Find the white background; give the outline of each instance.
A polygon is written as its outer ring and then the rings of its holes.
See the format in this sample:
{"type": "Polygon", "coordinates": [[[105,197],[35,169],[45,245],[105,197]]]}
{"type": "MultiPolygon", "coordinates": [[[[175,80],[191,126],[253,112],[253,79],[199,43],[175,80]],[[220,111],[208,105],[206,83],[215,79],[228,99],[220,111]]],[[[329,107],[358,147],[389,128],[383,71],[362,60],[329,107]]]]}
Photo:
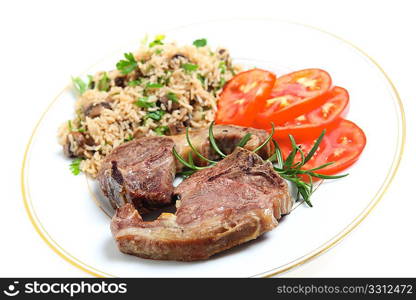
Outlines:
{"type": "MultiPolygon", "coordinates": [[[[48,247],[35,232],[24,210],[20,187],[20,172],[24,149],[35,123],[56,94],[67,84],[70,76],[81,72],[99,59],[116,50],[150,28],[160,30],[198,21],[237,17],[264,17],[290,20],[316,26],[341,36],[362,48],[380,64],[391,78],[398,90],[404,103],[407,121],[407,143],[401,166],[395,180],[382,200],[365,221],[339,244],[318,258],[283,275],[286,276],[338,277],[343,276],[416,276],[416,197],[412,188],[415,184],[416,156],[415,150],[416,100],[416,22],[414,1],[251,1],[219,1],[215,0],[195,1],[120,1],[2,1],[0,5],[0,58],[1,162],[0,182],[1,186],[0,249],[0,276],[15,277],[35,276],[40,277],[76,277],[88,275],[65,262],[48,247]]],[[[369,170],[367,176],[378,176],[369,170]]],[[[271,33],[270,38],[279,39],[271,33]]],[[[306,52],[310,45],[305,45],[306,52]]]]}

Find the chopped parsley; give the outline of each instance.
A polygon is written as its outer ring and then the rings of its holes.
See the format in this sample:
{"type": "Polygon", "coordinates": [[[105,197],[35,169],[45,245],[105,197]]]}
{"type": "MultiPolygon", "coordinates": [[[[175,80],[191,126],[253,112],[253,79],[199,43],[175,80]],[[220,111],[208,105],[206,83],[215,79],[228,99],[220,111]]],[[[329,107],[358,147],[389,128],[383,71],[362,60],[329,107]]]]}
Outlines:
{"type": "Polygon", "coordinates": [[[221,77],[220,82],[220,86],[221,88],[225,85],[226,81],[224,77],[221,77]]]}
{"type": "Polygon", "coordinates": [[[161,119],[165,113],[165,111],[159,110],[158,111],[148,112],[146,116],[148,118],[150,118],[157,121],[161,120],[161,119]]]}
{"type": "Polygon", "coordinates": [[[156,49],[155,52],[155,54],[159,55],[163,53],[163,50],[161,49],[156,49]]]}
{"type": "Polygon", "coordinates": [[[149,102],[148,99],[148,97],[142,97],[144,98],[139,98],[134,104],[139,107],[144,108],[149,108],[154,106],[155,104],[153,102],[149,102]]]}
{"type": "Polygon", "coordinates": [[[104,72],[104,73],[102,77],[99,81],[98,83],[98,87],[99,91],[109,91],[110,87],[110,78],[108,76],[107,72],[104,72]]]}
{"type": "Polygon", "coordinates": [[[124,139],[124,142],[127,142],[133,140],[133,137],[130,133],[127,138],[124,139]]]}
{"type": "Polygon", "coordinates": [[[80,133],[86,132],[86,130],[82,128],[74,129],[72,123],[72,121],[70,120],[68,120],[67,123],[68,128],[70,132],[82,132],[80,133]]]}
{"type": "Polygon", "coordinates": [[[182,64],[181,66],[185,71],[190,72],[194,71],[198,69],[198,65],[187,63],[182,64]]]}
{"type": "Polygon", "coordinates": [[[124,75],[129,73],[133,71],[137,66],[137,62],[134,57],[134,56],[131,52],[129,53],[124,53],[125,60],[120,60],[116,65],[117,69],[124,75]]]}
{"type": "Polygon", "coordinates": [[[135,80],[128,82],[128,86],[137,86],[141,84],[141,80],[139,79],[137,80],[135,80]]]}
{"type": "Polygon", "coordinates": [[[81,95],[86,91],[88,87],[86,83],[79,77],[72,77],[72,82],[75,88],[80,95],[81,95]]]}
{"type": "Polygon", "coordinates": [[[222,61],[219,63],[219,67],[221,74],[225,74],[226,70],[226,66],[224,61],[222,61]]]}
{"type": "Polygon", "coordinates": [[[163,42],[161,42],[165,39],[165,35],[157,35],[154,40],[155,41],[153,41],[149,43],[149,47],[151,48],[157,45],[163,45],[163,42]]]}
{"type": "Polygon", "coordinates": [[[87,75],[88,77],[88,83],[87,85],[89,89],[94,89],[95,85],[95,83],[92,75],[87,75]]]}
{"type": "Polygon", "coordinates": [[[168,126],[160,126],[154,129],[154,131],[159,135],[165,135],[166,131],[169,129],[168,126]]]}
{"type": "Polygon", "coordinates": [[[205,83],[205,77],[202,75],[198,73],[197,76],[198,79],[201,83],[203,86],[205,83]]]}
{"type": "Polygon", "coordinates": [[[178,102],[178,98],[177,95],[172,92],[170,92],[167,94],[167,98],[173,102],[178,102]]]}
{"type": "Polygon", "coordinates": [[[198,48],[201,47],[203,47],[207,45],[207,41],[204,37],[204,39],[198,39],[193,42],[193,45],[198,48]]]}
{"type": "Polygon", "coordinates": [[[146,88],[162,88],[163,86],[163,84],[159,83],[147,83],[146,88]]]}
{"type": "Polygon", "coordinates": [[[71,162],[70,167],[70,169],[73,175],[77,175],[81,172],[80,167],[81,161],[84,159],[80,158],[76,158],[71,162]]]}

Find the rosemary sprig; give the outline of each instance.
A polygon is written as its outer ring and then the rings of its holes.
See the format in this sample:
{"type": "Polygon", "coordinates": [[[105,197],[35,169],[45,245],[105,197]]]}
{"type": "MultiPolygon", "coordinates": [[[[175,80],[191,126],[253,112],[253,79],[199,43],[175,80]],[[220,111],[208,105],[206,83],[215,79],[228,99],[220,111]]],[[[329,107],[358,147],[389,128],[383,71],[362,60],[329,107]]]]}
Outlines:
{"type": "Polygon", "coordinates": [[[272,140],[272,141],[274,145],[275,149],[275,153],[270,157],[267,159],[272,162],[276,160],[277,166],[278,169],[281,170],[283,166],[283,157],[279,146],[277,142],[273,139],[272,140]]]}
{"type": "Polygon", "coordinates": [[[277,166],[274,167],[275,171],[279,173],[283,178],[293,183],[297,189],[297,201],[303,199],[308,206],[313,207],[310,199],[314,191],[313,178],[326,179],[338,179],[346,176],[349,174],[335,175],[326,175],[314,172],[324,168],[334,163],[335,162],[329,162],[313,168],[306,170],[301,169],[313,156],[316,152],[325,134],[325,130],[323,130],[319,137],[316,140],[312,148],[306,156],[302,150],[297,144],[293,136],[289,135],[292,147],[291,151],[284,162],[283,161],[278,143],[274,140],[275,152],[268,160],[273,161],[274,159],[278,159],[277,166]],[[303,181],[298,175],[304,175],[309,178],[309,182],[303,181]],[[301,158],[299,162],[294,162],[296,155],[299,151],[301,158]],[[279,154],[280,152],[280,160],[279,158],[279,154]]]}
{"type": "Polygon", "coordinates": [[[308,154],[305,158],[304,163],[307,163],[313,156],[317,150],[323,138],[326,133],[326,129],[323,129],[323,130],[318,138],[315,142],[314,146],[311,149],[308,154]]]}
{"type": "MultiPolygon", "coordinates": [[[[175,157],[185,166],[191,170],[183,171],[176,174],[181,175],[187,177],[191,175],[196,171],[200,170],[214,166],[218,162],[209,159],[203,156],[195,147],[192,143],[189,136],[189,129],[187,126],[186,131],[186,139],[188,144],[192,151],[188,156],[188,161],[183,158],[176,150],[174,147],[172,151],[175,157]],[[210,163],[209,165],[204,167],[200,167],[195,165],[193,159],[192,152],[196,155],[202,159],[210,163]]],[[[212,122],[209,127],[209,138],[210,144],[215,151],[223,158],[227,156],[220,150],[216,142],[213,132],[213,128],[214,122],[212,122]]],[[[248,141],[251,137],[252,133],[247,133],[240,141],[237,146],[244,147],[248,141]]]]}
{"type": "Polygon", "coordinates": [[[189,135],[189,129],[187,126],[186,131],[186,139],[189,146],[196,155],[200,158],[210,163],[216,163],[216,161],[211,160],[205,157],[201,154],[199,152],[193,145],[191,142],[189,135]]]}
{"type": "MultiPolygon", "coordinates": [[[[273,123],[270,134],[264,142],[252,152],[257,152],[270,142],[274,143],[274,153],[267,160],[274,163],[274,170],[283,178],[291,182],[296,186],[297,192],[297,196],[296,201],[304,201],[308,206],[313,207],[310,200],[312,195],[315,191],[314,187],[313,178],[324,179],[338,179],[346,176],[349,174],[335,175],[327,175],[316,173],[318,171],[334,163],[335,162],[329,162],[307,170],[301,168],[309,161],[310,161],[317,151],[326,131],[324,129],[316,140],[310,151],[305,155],[304,151],[297,144],[293,136],[289,135],[292,148],[286,159],[283,158],[281,150],[277,141],[273,139],[275,129],[273,123]],[[301,161],[295,162],[295,158],[299,152],[301,161]],[[309,179],[308,182],[304,181],[301,176],[305,176],[309,179]]],[[[190,140],[188,127],[186,130],[186,139],[192,151],[190,152],[186,161],[173,147],[173,155],[188,169],[177,174],[187,177],[199,170],[209,168],[215,165],[217,161],[211,160],[203,156],[195,147],[190,140]],[[201,167],[195,165],[192,152],[198,157],[210,163],[208,166],[201,167]]],[[[218,153],[221,158],[228,156],[221,151],[216,142],[213,132],[214,121],[209,125],[209,141],[212,148],[218,153]]],[[[236,146],[240,147],[244,147],[250,139],[253,134],[247,133],[236,146]]]]}
{"type": "Polygon", "coordinates": [[[199,167],[194,164],[192,159],[192,155],[190,151],[191,156],[190,154],[191,161],[186,161],[176,150],[174,146],[172,150],[174,155],[184,166],[185,166],[192,170],[196,171],[197,170],[201,170],[207,167],[199,167]]]}
{"type": "Polygon", "coordinates": [[[255,149],[252,151],[255,153],[261,149],[266,145],[269,143],[272,138],[274,134],[275,128],[274,129],[274,125],[275,124],[271,123],[272,127],[271,132],[267,139],[259,146],[255,149]]]}
{"type": "Polygon", "coordinates": [[[250,139],[252,135],[251,133],[247,133],[240,141],[237,146],[240,147],[244,147],[250,139]]]}
{"type": "Polygon", "coordinates": [[[209,130],[209,140],[212,147],[221,157],[225,158],[227,155],[224,154],[219,148],[216,143],[215,138],[213,133],[213,129],[214,121],[210,123],[209,130]]]}

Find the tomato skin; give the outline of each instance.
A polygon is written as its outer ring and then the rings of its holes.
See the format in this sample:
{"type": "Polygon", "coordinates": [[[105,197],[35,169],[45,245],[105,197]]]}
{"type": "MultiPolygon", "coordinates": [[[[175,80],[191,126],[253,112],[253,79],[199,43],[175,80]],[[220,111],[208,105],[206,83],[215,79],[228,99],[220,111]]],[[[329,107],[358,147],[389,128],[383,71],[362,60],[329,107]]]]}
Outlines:
{"type": "Polygon", "coordinates": [[[271,72],[259,69],[252,69],[238,74],[226,83],[220,96],[218,102],[218,109],[216,115],[216,124],[230,124],[250,127],[259,111],[264,109],[266,99],[268,98],[274,85],[277,77],[271,72]]]}
{"type": "MultiPolygon", "coordinates": [[[[324,156],[327,161],[334,161],[336,162],[332,165],[319,171],[320,174],[334,174],[342,171],[356,162],[364,149],[366,144],[366,136],[363,130],[354,123],[348,120],[342,120],[339,125],[328,134],[328,139],[331,144],[331,149],[327,148],[324,156]],[[342,153],[338,154],[337,151],[342,153]]],[[[305,167],[310,167],[307,163],[305,167]]]]}
{"type": "Polygon", "coordinates": [[[319,69],[305,69],[284,75],[276,79],[275,85],[270,95],[270,97],[266,102],[265,109],[259,114],[255,120],[256,126],[261,128],[268,127],[272,121],[275,124],[292,120],[296,117],[305,113],[323,104],[326,99],[322,95],[329,90],[332,84],[332,80],[330,76],[326,71],[319,69]]]}
{"type": "MultiPolygon", "coordinates": [[[[274,139],[284,138],[291,134],[297,138],[303,139],[309,137],[318,136],[324,128],[328,131],[336,127],[340,120],[347,115],[349,107],[349,95],[346,89],[336,86],[319,97],[326,98],[326,101],[320,106],[290,121],[283,123],[276,123],[274,139]]],[[[265,129],[270,129],[270,124],[269,127],[265,129]]]]}
{"type": "MultiPolygon", "coordinates": [[[[305,170],[317,167],[328,162],[334,162],[333,164],[315,172],[315,173],[327,175],[332,175],[343,171],[357,161],[365,147],[366,143],[366,137],[362,129],[360,128],[354,123],[350,121],[342,119],[334,129],[326,133],[318,149],[312,159],[301,168],[305,170]]],[[[313,146],[316,135],[312,138],[306,139],[296,139],[296,143],[299,145],[306,155],[313,146]]],[[[289,139],[280,139],[278,141],[284,158],[286,158],[292,149],[289,139]]],[[[300,161],[300,154],[298,153],[294,161],[300,161]]],[[[305,175],[303,179],[307,179],[305,175]]]]}

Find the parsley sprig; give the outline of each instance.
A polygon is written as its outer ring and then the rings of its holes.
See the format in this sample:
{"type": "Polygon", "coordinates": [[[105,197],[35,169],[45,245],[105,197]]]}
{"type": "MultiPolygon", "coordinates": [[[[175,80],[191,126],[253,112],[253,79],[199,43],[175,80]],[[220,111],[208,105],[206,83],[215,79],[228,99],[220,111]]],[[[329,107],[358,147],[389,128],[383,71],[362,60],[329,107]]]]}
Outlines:
{"type": "Polygon", "coordinates": [[[71,77],[73,85],[79,94],[81,95],[86,91],[88,87],[86,83],[79,77],[71,77]]]}
{"type": "Polygon", "coordinates": [[[143,97],[141,98],[137,98],[139,99],[135,102],[133,103],[137,106],[141,108],[149,108],[154,106],[156,104],[153,102],[149,102],[149,97],[143,97]]]}
{"type": "Polygon", "coordinates": [[[197,70],[198,69],[198,65],[189,63],[185,63],[180,66],[187,72],[192,72],[197,70]]]}
{"type": "Polygon", "coordinates": [[[153,89],[158,88],[162,88],[163,86],[163,84],[159,83],[147,83],[146,86],[146,88],[151,88],[153,89]]]}
{"type": "Polygon", "coordinates": [[[154,130],[158,136],[159,134],[160,136],[165,135],[165,134],[168,130],[169,129],[168,126],[159,126],[154,129],[154,130]]]}
{"type": "Polygon", "coordinates": [[[128,82],[128,86],[137,86],[141,84],[141,79],[136,79],[138,80],[133,80],[128,82]]]}
{"type": "Polygon", "coordinates": [[[71,162],[70,167],[70,169],[73,175],[79,175],[81,171],[80,169],[80,165],[83,159],[84,158],[76,158],[71,162]]]}
{"type": "Polygon", "coordinates": [[[220,73],[223,74],[225,74],[227,68],[225,62],[223,61],[222,60],[219,64],[220,73]]]}
{"type": "Polygon", "coordinates": [[[101,91],[109,91],[110,89],[110,81],[111,81],[109,77],[108,76],[107,72],[104,72],[101,78],[98,83],[98,90],[101,91]]]}
{"type": "Polygon", "coordinates": [[[153,41],[149,43],[149,48],[151,48],[158,45],[163,45],[163,40],[165,39],[165,35],[156,35],[154,40],[153,41]]]}
{"type": "Polygon", "coordinates": [[[156,110],[158,111],[153,111],[149,112],[146,114],[146,118],[150,118],[157,121],[160,121],[165,114],[166,112],[162,110],[156,110]]]}
{"type": "Polygon", "coordinates": [[[203,47],[207,45],[207,41],[204,37],[203,39],[198,39],[193,42],[193,45],[198,48],[201,47],[203,47]]]}
{"type": "MultiPolygon", "coordinates": [[[[308,206],[313,207],[310,200],[312,195],[316,189],[314,189],[313,178],[326,179],[338,179],[346,176],[349,174],[335,175],[325,175],[314,172],[333,164],[333,162],[329,162],[314,168],[306,170],[301,169],[315,154],[325,134],[325,129],[320,135],[307,155],[302,150],[297,144],[293,136],[289,135],[292,147],[291,151],[284,161],[279,145],[273,138],[274,130],[274,126],[272,123],[272,129],[270,134],[266,140],[252,152],[257,152],[270,142],[274,143],[275,149],[275,153],[266,160],[275,163],[273,167],[276,172],[285,179],[293,183],[297,190],[297,194],[296,201],[304,201],[308,206]],[[295,157],[299,153],[302,159],[298,162],[295,162],[295,157]],[[305,181],[299,176],[306,176],[309,180],[305,181]]],[[[189,169],[179,173],[179,174],[187,177],[200,170],[214,166],[217,162],[204,157],[193,145],[189,137],[188,127],[186,130],[186,137],[188,144],[192,150],[189,154],[188,160],[184,159],[173,147],[173,154],[181,163],[189,169]],[[194,165],[192,151],[196,156],[210,163],[203,167],[194,165]]],[[[209,140],[212,148],[223,158],[227,156],[219,148],[216,142],[213,132],[214,121],[209,125],[209,140]]],[[[247,133],[238,144],[239,147],[244,147],[251,138],[251,133],[247,133]]]]}
{"type": "Polygon", "coordinates": [[[130,73],[134,70],[135,70],[137,66],[137,62],[134,57],[133,53],[129,52],[131,53],[124,53],[125,60],[120,60],[116,65],[117,69],[123,74],[125,75],[130,73]]]}
{"type": "Polygon", "coordinates": [[[176,94],[172,92],[168,92],[170,93],[167,93],[166,97],[173,102],[178,102],[178,98],[176,94]]]}

